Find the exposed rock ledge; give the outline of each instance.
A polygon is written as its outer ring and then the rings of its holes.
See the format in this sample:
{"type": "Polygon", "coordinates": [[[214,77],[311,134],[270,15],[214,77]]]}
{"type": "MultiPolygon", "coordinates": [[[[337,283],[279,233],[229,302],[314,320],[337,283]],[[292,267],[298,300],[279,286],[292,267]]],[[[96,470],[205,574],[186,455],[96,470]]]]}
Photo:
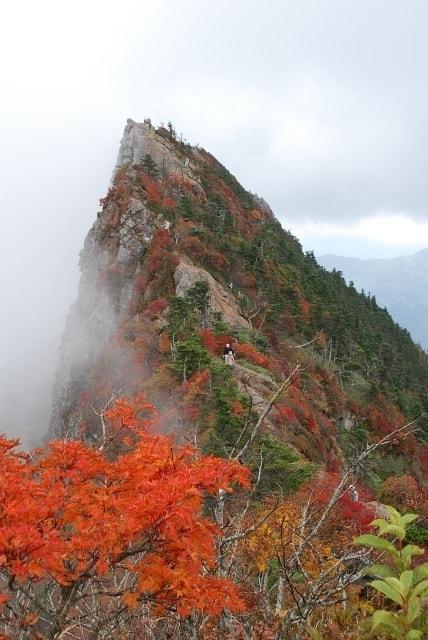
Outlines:
{"type": "Polygon", "coordinates": [[[209,288],[210,302],[210,308],[212,312],[220,312],[225,322],[235,329],[243,328],[247,329],[252,328],[250,324],[241,314],[240,309],[233,296],[205,270],[185,261],[181,261],[177,267],[174,274],[174,278],[176,289],[176,295],[183,298],[189,290],[196,282],[201,281],[207,282],[209,288]]]}
{"type": "MultiPolygon", "coordinates": [[[[272,378],[266,373],[266,375],[255,371],[242,365],[237,363],[233,368],[233,373],[240,390],[244,395],[249,394],[255,409],[260,415],[268,406],[269,401],[278,387],[272,378]]],[[[271,422],[268,415],[265,421],[267,426],[272,427],[271,422]]]]}

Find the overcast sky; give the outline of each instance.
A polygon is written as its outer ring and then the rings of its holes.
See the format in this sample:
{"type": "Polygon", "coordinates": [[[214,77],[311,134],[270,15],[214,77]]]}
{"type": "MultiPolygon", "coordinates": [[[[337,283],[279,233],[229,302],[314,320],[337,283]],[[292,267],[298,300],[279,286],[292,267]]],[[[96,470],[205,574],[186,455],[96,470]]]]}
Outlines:
{"type": "Polygon", "coordinates": [[[0,279],[2,300],[0,364],[17,362],[29,349],[46,354],[46,368],[52,369],[50,354],[56,351],[66,309],[76,294],[78,251],[96,214],[98,198],[105,195],[126,118],[141,120],[149,115],[155,123],[173,121],[178,132],[214,153],[247,187],[265,197],[283,223],[301,239],[305,249],[364,257],[401,255],[428,246],[428,84],[427,80],[428,6],[426,0],[215,0],[152,1],[148,0],[15,1],[4,6],[0,25],[1,95],[0,197],[2,232],[0,279]]]}

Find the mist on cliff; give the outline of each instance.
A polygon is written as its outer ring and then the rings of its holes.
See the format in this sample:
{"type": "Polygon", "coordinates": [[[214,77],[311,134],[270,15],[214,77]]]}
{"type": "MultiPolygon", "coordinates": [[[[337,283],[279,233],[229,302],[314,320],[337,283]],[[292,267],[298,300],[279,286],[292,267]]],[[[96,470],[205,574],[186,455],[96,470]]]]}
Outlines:
{"type": "Polygon", "coordinates": [[[38,127],[17,126],[4,137],[0,156],[2,217],[2,248],[0,252],[0,288],[2,300],[0,316],[0,432],[24,438],[26,443],[34,442],[46,433],[50,410],[52,380],[58,363],[60,339],[65,326],[65,317],[77,291],[79,254],[84,238],[96,215],[98,200],[106,191],[114,164],[116,149],[111,145],[102,146],[102,135],[97,139],[93,131],[91,143],[87,143],[90,132],[75,123],[66,128],[60,123],[40,123],[38,127]]]}

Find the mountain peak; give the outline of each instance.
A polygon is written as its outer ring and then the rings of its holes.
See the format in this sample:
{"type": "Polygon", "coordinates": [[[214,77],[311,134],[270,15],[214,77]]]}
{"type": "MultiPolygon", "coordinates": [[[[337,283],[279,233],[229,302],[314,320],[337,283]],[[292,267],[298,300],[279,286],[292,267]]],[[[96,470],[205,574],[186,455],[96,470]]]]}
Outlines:
{"type": "MultiPolygon", "coordinates": [[[[245,190],[233,175],[207,151],[178,140],[172,126],[155,128],[148,120],[141,123],[128,120],[121,142],[115,174],[98,216],[85,241],[80,263],[82,274],[78,297],[69,315],[55,387],[51,433],[57,437],[78,437],[83,428],[87,439],[98,439],[99,422],[93,408],[105,406],[119,392],[131,397],[143,390],[161,411],[161,428],[184,440],[196,432],[202,445],[223,455],[245,422],[245,415],[259,415],[297,363],[302,365],[302,373],[263,425],[261,437],[273,456],[279,446],[285,459],[299,459],[300,481],[309,476],[314,462],[328,470],[341,470],[345,457],[341,437],[350,424],[361,424],[367,440],[418,413],[420,404],[426,403],[427,357],[372,299],[347,286],[340,274],[331,274],[320,268],[312,255],[304,253],[298,240],[283,229],[264,200],[245,190]],[[233,345],[237,367],[229,368],[221,358],[225,344],[233,345]]],[[[286,491],[287,476],[275,480],[286,491]]],[[[408,463],[421,473],[415,457],[408,463]]]]}
{"type": "Polygon", "coordinates": [[[138,164],[142,162],[145,156],[150,155],[159,168],[167,166],[169,170],[180,171],[186,169],[186,163],[185,158],[179,162],[174,142],[175,134],[171,126],[169,130],[163,127],[154,127],[151,123],[150,119],[146,119],[143,123],[138,123],[131,119],[128,119],[123,134],[120,146],[116,165],[119,167],[126,164],[138,164]]]}

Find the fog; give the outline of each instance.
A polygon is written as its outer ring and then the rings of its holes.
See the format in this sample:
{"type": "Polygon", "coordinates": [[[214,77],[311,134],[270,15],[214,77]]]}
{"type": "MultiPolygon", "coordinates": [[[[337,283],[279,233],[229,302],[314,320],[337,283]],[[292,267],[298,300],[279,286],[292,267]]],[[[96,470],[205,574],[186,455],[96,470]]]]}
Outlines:
{"type": "Polygon", "coordinates": [[[15,128],[14,135],[2,149],[2,176],[6,176],[1,195],[3,206],[7,203],[2,216],[3,246],[0,256],[0,277],[2,297],[0,353],[0,430],[30,439],[30,434],[45,433],[50,409],[50,392],[54,371],[57,365],[60,339],[65,323],[65,316],[76,295],[78,276],[78,257],[85,236],[96,216],[98,201],[108,186],[115,160],[116,147],[105,137],[105,131],[86,128],[77,124],[51,123],[46,128],[40,123],[30,129],[24,124],[15,128]]]}
{"type": "Polygon", "coordinates": [[[48,0],[29,1],[9,3],[3,10],[0,32],[1,85],[0,154],[0,199],[3,240],[0,255],[1,312],[0,317],[0,428],[11,434],[24,434],[27,442],[46,430],[51,383],[67,311],[75,296],[78,279],[78,255],[111,176],[122,130],[128,116],[140,121],[149,115],[155,123],[173,121],[178,133],[210,150],[250,189],[264,195],[284,224],[300,237],[305,249],[366,257],[401,255],[428,246],[428,183],[426,179],[428,124],[426,117],[428,86],[426,82],[428,8],[425,2],[329,0],[275,0],[264,4],[251,0],[231,2],[125,0],[121,3],[77,0],[69,5],[48,0]]]}

